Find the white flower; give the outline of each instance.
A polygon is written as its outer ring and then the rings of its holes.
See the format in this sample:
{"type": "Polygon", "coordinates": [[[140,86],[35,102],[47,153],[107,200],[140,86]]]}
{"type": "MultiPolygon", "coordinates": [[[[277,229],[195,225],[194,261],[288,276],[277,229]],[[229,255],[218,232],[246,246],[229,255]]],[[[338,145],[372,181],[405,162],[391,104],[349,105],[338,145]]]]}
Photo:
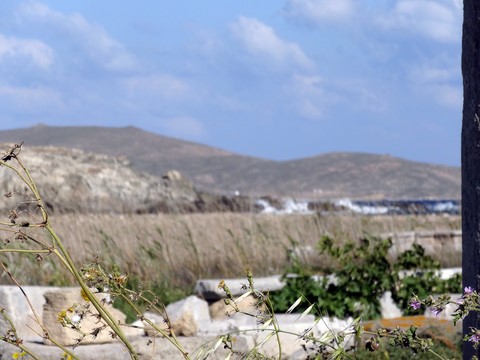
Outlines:
{"type": "Polygon", "coordinates": [[[81,316],[78,314],[76,313],[72,316],[71,321],[74,325],[75,324],[79,323],[81,319],[81,316]]]}

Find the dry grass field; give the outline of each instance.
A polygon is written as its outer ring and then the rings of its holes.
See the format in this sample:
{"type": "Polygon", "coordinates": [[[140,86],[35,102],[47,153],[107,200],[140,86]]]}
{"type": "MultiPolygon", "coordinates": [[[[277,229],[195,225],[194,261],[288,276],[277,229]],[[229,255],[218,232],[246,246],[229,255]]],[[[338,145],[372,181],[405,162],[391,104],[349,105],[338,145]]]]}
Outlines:
{"type": "MultiPolygon", "coordinates": [[[[439,231],[460,229],[460,218],[456,216],[350,216],[286,215],[282,216],[222,213],[223,214],[154,215],[55,215],[51,220],[54,228],[79,265],[96,261],[109,268],[115,264],[132,279],[141,280],[147,286],[151,284],[165,284],[169,287],[190,288],[198,278],[222,278],[242,276],[245,268],[251,268],[255,276],[281,274],[289,262],[289,254],[296,254],[304,261],[317,264],[325,260],[318,256],[315,247],[321,235],[329,234],[337,241],[355,240],[365,234],[376,235],[394,232],[435,230],[439,231]]],[[[44,256],[43,261],[36,261],[33,255],[9,254],[2,254],[13,275],[23,284],[68,285],[72,282],[69,276],[51,256],[44,256]]],[[[450,254],[441,259],[446,266],[460,266],[460,254],[450,254]]],[[[7,275],[2,273],[0,283],[11,283],[7,275]]]]}

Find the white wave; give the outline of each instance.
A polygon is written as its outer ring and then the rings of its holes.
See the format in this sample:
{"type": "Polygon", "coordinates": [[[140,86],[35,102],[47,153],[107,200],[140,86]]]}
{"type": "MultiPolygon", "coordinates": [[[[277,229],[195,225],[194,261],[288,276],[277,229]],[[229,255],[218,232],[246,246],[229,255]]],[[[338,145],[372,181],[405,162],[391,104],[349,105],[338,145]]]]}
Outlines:
{"type": "Polygon", "coordinates": [[[255,204],[261,208],[262,208],[261,213],[268,214],[276,214],[279,210],[274,207],[267,201],[263,199],[257,199],[255,203],[255,204]]]}
{"type": "Polygon", "coordinates": [[[278,209],[274,207],[267,201],[263,199],[256,200],[256,205],[262,208],[261,213],[264,214],[276,214],[280,215],[285,214],[310,214],[315,213],[308,208],[308,201],[299,201],[292,199],[287,199],[283,201],[282,208],[278,209]]]}
{"type": "Polygon", "coordinates": [[[458,212],[460,211],[460,207],[453,202],[451,201],[445,201],[447,202],[442,202],[434,204],[430,208],[432,212],[458,212]]]}
{"type": "Polygon", "coordinates": [[[364,214],[370,215],[387,214],[389,210],[389,208],[384,206],[379,206],[359,205],[355,204],[349,199],[341,199],[336,202],[337,206],[342,206],[354,212],[364,214]]]}

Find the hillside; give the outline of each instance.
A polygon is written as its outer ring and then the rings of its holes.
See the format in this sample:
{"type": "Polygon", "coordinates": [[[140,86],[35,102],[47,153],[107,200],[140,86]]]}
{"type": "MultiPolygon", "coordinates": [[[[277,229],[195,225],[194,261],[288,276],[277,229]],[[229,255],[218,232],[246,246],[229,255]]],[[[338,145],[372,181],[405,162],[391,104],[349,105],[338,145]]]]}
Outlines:
{"type": "MultiPolygon", "coordinates": [[[[160,177],[136,171],[129,166],[128,160],[81,150],[55,147],[22,145],[19,158],[29,171],[39,189],[45,205],[49,212],[62,213],[99,213],[116,214],[155,213],[159,212],[172,213],[250,211],[252,208],[250,199],[240,196],[229,197],[210,194],[196,190],[191,183],[177,171],[171,171],[160,177]]],[[[25,210],[38,211],[31,199],[31,194],[15,172],[5,167],[0,167],[0,194],[7,194],[0,204],[0,210],[7,213],[14,209],[16,213],[27,215],[25,210]]],[[[19,169],[18,163],[12,159],[7,163],[19,169]]],[[[0,147],[5,149],[9,146],[1,143],[0,147]]]]}
{"type": "Polygon", "coordinates": [[[244,156],[207,146],[150,133],[134,127],[117,128],[95,127],[55,127],[39,125],[30,128],[0,131],[0,142],[11,143],[24,141],[27,146],[52,146],[81,149],[90,152],[128,159],[133,169],[154,175],[161,176],[170,170],[175,169],[191,180],[196,188],[213,192],[230,194],[236,191],[246,194],[255,195],[291,196],[307,198],[328,199],[345,197],[367,199],[407,199],[418,198],[443,199],[447,198],[460,199],[460,169],[456,167],[441,166],[404,160],[386,155],[380,155],[357,153],[331,153],[308,158],[280,162],[244,156]]]}

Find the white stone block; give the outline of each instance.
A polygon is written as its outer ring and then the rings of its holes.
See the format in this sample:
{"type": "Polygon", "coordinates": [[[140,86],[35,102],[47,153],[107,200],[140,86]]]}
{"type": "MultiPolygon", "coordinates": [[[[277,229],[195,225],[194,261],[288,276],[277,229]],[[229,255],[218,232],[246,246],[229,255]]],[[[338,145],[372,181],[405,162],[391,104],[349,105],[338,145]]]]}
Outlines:
{"type": "Polygon", "coordinates": [[[191,336],[195,336],[203,325],[211,322],[208,304],[206,301],[194,296],[190,296],[175,303],[170,304],[166,307],[166,311],[170,320],[173,330],[176,335],[191,336]]]}
{"type": "Polygon", "coordinates": [[[385,319],[395,318],[403,316],[402,312],[395,303],[392,298],[392,295],[390,291],[386,291],[382,296],[380,300],[380,303],[381,317],[385,319]]]}
{"type": "MultiPolygon", "coordinates": [[[[86,302],[82,297],[80,288],[63,288],[44,293],[46,301],[43,307],[43,323],[51,338],[63,345],[68,346],[76,344],[78,340],[85,334],[80,344],[113,342],[110,326],[104,326],[105,322],[98,317],[98,312],[90,302],[86,302]],[[65,312],[66,317],[71,323],[64,327],[59,319],[60,312],[65,312]],[[73,325],[78,328],[79,331],[72,329],[73,325]]],[[[120,311],[114,308],[110,305],[105,305],[106,308],[115,319],[117,323],[125,324],[126,316],[120,311]]],[[[100,299],[106,295],[100,294],[95,295],[100,299]]]]}
{"type": "MultiPolygon", "coordinates": [[[[42,329],[35,320],[34,312],[36,313],[41,323],[43,316],[43,307],[45,303],[44,293],[48,291],[53,291],[61,288],[55,287],[29,286],[22,286],[25,296],[17,286],[0,286],[0,308],[5,309],[5,313],[12,321],[17,331],[18,336],[23,340],[38,341],[42,341],[43,333],[42,329]],[[28,303],[26,297],[30,300],[31,307],[28,303]]],[[[10,326],[3,317],[0,317],[0,331],[3,335],[10,326]]]]}
{"type": "MultiPolygon", "coordinates": [[[[222,279],[217,279],[213,280],[198,280],[195,286],[194,292],[201,297],[207,300],[218,300],[226,297],[225,293],[221,288],[217,287],[222,279]]],[[[275,276],[256,278],[254,280],[255,289],[264,292],[280,290],[285,286],[285,283],[281,281],[282,276],[278,275],[275,276]]],[[[247,291],[244,287],[248,285],[247,279],[225,279],[223,280],[228,287],[233,296],[239,296],[243,294],[247,291]]]]}

